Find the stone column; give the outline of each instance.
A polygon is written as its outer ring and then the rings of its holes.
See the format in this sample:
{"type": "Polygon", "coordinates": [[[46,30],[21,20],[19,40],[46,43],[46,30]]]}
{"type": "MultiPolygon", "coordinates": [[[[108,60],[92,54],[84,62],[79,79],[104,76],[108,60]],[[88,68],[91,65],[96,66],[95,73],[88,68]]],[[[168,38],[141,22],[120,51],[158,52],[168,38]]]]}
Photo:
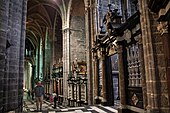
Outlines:
{"type": "Polygon", "coordinates": [[[9,22],[5,24],[8,26],[8,33],[6,37],[11,45],[8,49],[6,53],[7,57],[6,62],[6,76],[5,74],[6,79],[4,89],[4,90],[8,92],[4,92],[4,100],[3,104],[4,104],[3,108],[4,112],[7,111],[11,110],[16,109],[16,112],[21,111],[22,102],[23,92],[23,75],[24,61],[25,33],[26,27],[25,29],[26,17],[26,12],[27,2],[26,0],[20,1],[10,1],[6,0],[4,5],[4,1],[0,2],[3,4],[4,7],[6,5],[8,11],[2,16],[4,17],[9,16],[4,20],[7,20],[9,22]]]}
{"type": "Polygon", "coordinates": [[[88,86],[87,93],[88,97],[87,95],[88,104],[93,104],[93,88],[92,81],[93,83],[92,78],[92,74],[93,76],[92,69],[92,58],[91,49],[92,41],[91,36],[92,34],[91,27],[92,29],[91,18],[90,12],[91,10],[89,6],[90,6],[90,2],[91,1],[87,0],[85,2],[85,20],[87,21],[85,21],[86,41],[86,47],[87,53],[86,52],[87,57],[86,55],[87,60],[86,58],[87,64],[87,74],[88,84],[87,82],[88,86]]]}
{"type": "Polygon", "coordinates": [[[102,49],[102,103],[104,106],[107,102],[107,97],[106,92],[107,94],[106,89],[106,51],[104,47],[102,49]]]}
{"type": "Polygon", "coordinates": [[[48,57],[47,54],[48,56],[47,52],[48,48],[46,45],[47,45],[48,35],[48,28],[46,28],[45,39],[43,42],[43,68],[42,72],[43,74],[43,78],[47,78],[48,74],[48,69],[47,71],[48,66],[47,63],[48,59],[47,61],[48,57]]]}
{"type": "Polygon", "coordinates": [[[143,94],[143,105],[145,110],[147,106],[147,98],[146,83],[146,77],[144,67],[145,67],[144,63],[143,50],[142,38],[140,34],[139,36],[139,41],[138,39],[139,45],[139,50],[140,54],[139,52],[140,67],[139,67],[141,74],[141,80],[142,84],[141,82],[143,94]]]}
{"type": "Polygon", "coordinates": [[[95,69],[94,80],[94,92],[95,100],[95,104],[99,104],[100,103],[99,96],[99,63],[97,53],[96,52],[94,53],[95,57],[94,55],[95,59],[95,67],[94,65],[95,69]]]}
{"type": "Polygon", "coordinates": [[[65,102],[63,103],[68,103],[66,102],[68,95],[68,84],[67,80],[68,78],[68,74],[70,74],[70,67],[71,69],[70,62],[70,30],[69,28],[65,28],[63,31],[63,92],[64,100],[65,102]]]}
{"type": "Polygon", "coordinates": [[[119,69],[118,67],[119,75],[119,85],[120,99],[120,105],[119,112],[121,113],[125,110],[123,109],[126,109],[126,100],[125,85],[124,70],[123,55],[123,49],[122,45],[119,45],[117,50],[118,54],[118,60],[119,58],[118,63],[118,65],[119,69]]]}
{"type": "Polygon", "coordinates": [[[6,57],[7,59],[6,54],[6,52],[9,47],[10,47],[10,43],[7,43],[8,39],[7,41],[7,35],[9,31],[8,28],[8,17],[7,13],[8,15],[9,0],[4,0],[0,2],[0,19],[1,17],[0,22],[0,41],[1,39],[0,44],[0,112],[2,113],[4,109],[4,106],[6,106],[7,102],[8,88],[7,90],[8,85],[7,80],[8,82],[8,79],[5,72],[6,70],[6,60],[7,62],[6,57]]]}
{"type": "Polygon", "coordinates": [[[32,85],[32,91],[34,88],[35,82],[34,84],[36,71],[36,66],[34,65],[32,65],[32,78],[31,79],[32,83],[31,81],[32,85]]]}
{"type": "Polygon", "coordinates": [[[23,0],[22,3],[22,13],[21,28],[21,32],[20,47],[20,53],[19,68],[19,73],[18,88],[18,106],[19,106],[18,110],[15,111],[21,112],[23,108],[22,109],[23,103],[23,81],[24,77],[23,79],[24,75],[24,61],[25,51],[25,47],[26,31],[26,24],[27,8],[27,0],[23,0]]]}

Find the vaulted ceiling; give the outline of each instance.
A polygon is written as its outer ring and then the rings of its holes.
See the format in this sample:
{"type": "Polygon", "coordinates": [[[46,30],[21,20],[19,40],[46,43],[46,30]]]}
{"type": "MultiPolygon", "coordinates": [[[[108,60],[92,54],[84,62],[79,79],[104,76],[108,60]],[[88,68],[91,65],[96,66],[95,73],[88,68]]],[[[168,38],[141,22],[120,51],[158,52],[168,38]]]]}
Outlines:
{"type": "MultiPolygon", "coordinates": [[[[32,45],[37,45],[39,44],[39,40],[40,38],[44,39],[46,34],[46,30],[48,30],[49,35],[52,37],[54,30],[55,26],[56,22],[55,24],[57,18],[61,18],[61,13],[65,6],[63,4],[64,1],[62,0],[28,0],[27,10],[27,14],[26,31],[26,37],[34,44],[32,45]]],[[[61,24],[61,21],[60,22],[61,24]]]]}
{"type": "MultiPolygon", "coordinates": [[[[70,8],[70,15],[80,16],[84,15],[84,0],[72,0],[72,2],[71,9],[69,5],[71,0],[28,0],[27,10],[27,14],[26,31],[26,36],[32,43],[34,47],[38,46],[39,44],[39,39],[42,38],[42,40],[44,39],[46,34],[46,30],[48,30],[49,37],[51,37],[55,35],[56,33],[55,28],[58,24],[61,25],[62,25],[63,15],[66,16],[69,10],[67,9],[70,8]],[[58,21],[59,20],[61,21],[58,21]],[[58,22],[60,23],[57,23],[58,22]]],[[[58,31],[61,32],[61,31],[62,30],[58,31]]]]}

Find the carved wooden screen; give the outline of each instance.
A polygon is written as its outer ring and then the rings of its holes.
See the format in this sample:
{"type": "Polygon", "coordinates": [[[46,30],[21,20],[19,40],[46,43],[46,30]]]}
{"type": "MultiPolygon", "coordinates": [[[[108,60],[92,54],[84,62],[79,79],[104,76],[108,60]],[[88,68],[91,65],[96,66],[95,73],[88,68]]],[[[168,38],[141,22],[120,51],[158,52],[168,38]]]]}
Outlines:
{"type": "Polygon", "coordinates": [[[139,45],[137,42],[136,44],[128,45],[130,46],[126,47],[127,54],[127,58],[128,72],[128,86],[133,87],[141,87],[141,75],[140,68],[141,64],[140,66],[139,51],[139,45]]]}
{"type": "Polygon", "coordinates": [[[127,31],[126,31],[125,35],[126,39],[124,46],[124,52],[125,56],[124,54],[125,69],[126,88],[127,100],[127,104],[133,106],[141,108],[143,108],[143,100],[142,83],[142,76],[143,76],[141,72],[141,61],[140,56],[142,51],[140,50],[140,46],[139,41],[141,37],[140,27],[138,23],[135,27],[127,31]]]}

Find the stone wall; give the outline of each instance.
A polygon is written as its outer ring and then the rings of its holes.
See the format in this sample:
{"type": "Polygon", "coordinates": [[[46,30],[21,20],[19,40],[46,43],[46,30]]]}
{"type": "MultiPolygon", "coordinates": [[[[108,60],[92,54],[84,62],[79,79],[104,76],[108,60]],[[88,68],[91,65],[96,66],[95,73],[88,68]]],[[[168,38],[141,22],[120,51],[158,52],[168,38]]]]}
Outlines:
{"type": "Polygon", "coordinates": [[[153,93],[157,94],[155,101],[157,101],[158,105],[156,105],[160,107],[160,108],[159,112],[164,113],[168,113],[169,109],[168,94],[167,77],[169,75],[166,75],[166,62],[165,58],[164,49],[168,49],[163,47],[165,46],[164,45],[163,38],[157,30],[157,26],[158,24],[157,20],[158,16],[154,14],[151,14],[150,12],[150,18],[151,28],[152,28],[151,30],[153,42],[153,49],[155,61],[155,67],[156,73],[155,80],[152,81],[155,82],[156,82],[154,86],[154,89],[157,90],[153,93]]]}
{"type": "Polygon", "coordinates": [[[71,19],[70,35],[70,42],[71,58],[71,62],[72,62],[77,58],[78,61],[85,61],[86,48],[85,33],[85,21],[84,17],[78,16],[72,16],[71,19]]]}
{"type": "Polygon", "coordinates": [[[59,60],[60,59],[62,58],[62,49],[63,51],[62,43],[62,31],[61,33],[62,26],[61,22],[62,23],[60,16],[57,16],[56,22],[55,33],[55,37],[54,41],[55,51],[54,50],[55,54],[54,52],[55,56],[56,64],[59,60]]]}

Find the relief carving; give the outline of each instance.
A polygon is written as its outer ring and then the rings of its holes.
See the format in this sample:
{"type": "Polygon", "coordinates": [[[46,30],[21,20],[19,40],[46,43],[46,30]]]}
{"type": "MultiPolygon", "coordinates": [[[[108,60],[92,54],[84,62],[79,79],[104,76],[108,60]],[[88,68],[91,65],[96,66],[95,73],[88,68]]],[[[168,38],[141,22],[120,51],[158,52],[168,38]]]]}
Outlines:
{"type": "Polygon", "coordinates": [[[132,99],[133,104],[136,105],[138,105],[136,104],[140,101],[139,100],[136,94],[134,93],[131,99],[132,99]]]}
{"type": "Polygon", "coordinates": [[[167,95],[162,95],[161,98],[161,105],[165,107],[169,106],[168,97],[167,95]]]}
{"type": "Polygon", "coordinates": [[[165,33],[168,33],[168,22],[160,22],[157,27],[158,32],[162,35],[165,33]]]}

